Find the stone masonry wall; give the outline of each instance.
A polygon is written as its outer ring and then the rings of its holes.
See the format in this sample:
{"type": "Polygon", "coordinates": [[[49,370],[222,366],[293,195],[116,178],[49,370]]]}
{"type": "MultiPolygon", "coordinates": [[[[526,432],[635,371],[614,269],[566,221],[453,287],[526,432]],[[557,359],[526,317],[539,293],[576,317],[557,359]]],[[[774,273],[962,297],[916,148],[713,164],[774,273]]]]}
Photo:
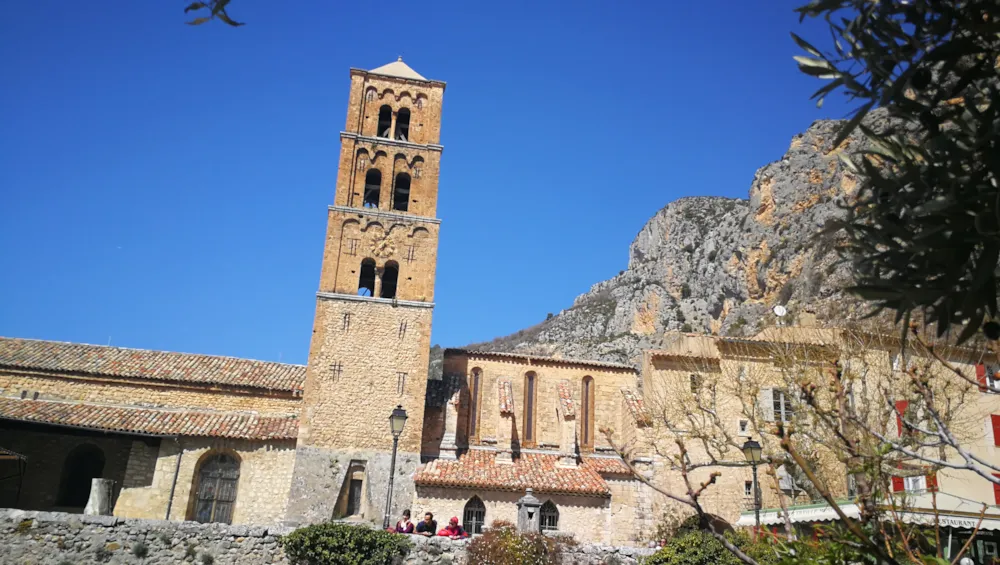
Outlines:
{"type": "MultiPolygon", "coordinates": [[[[136,519],[0,509],[0,565],[47,565],[105,563],[115,564],[174,565],[180,563],[206,563],[208,555],[213,565],[290,565],[279,543],[280,536],[290,533],[291,528],[275,526],[236,526],[136,519]],[[140,544],[146,547],[146,557],[137,556],[140,544]]],[[[403,562],[405,565],[448,564],[465,565],[465,541],[410,536],[413,547],[403,562]]],[[[652,550],[592,545],[577,545],[564,555],[563,564],[598,565],[616,561],[622,565],[635,565],[652,550]]]]}

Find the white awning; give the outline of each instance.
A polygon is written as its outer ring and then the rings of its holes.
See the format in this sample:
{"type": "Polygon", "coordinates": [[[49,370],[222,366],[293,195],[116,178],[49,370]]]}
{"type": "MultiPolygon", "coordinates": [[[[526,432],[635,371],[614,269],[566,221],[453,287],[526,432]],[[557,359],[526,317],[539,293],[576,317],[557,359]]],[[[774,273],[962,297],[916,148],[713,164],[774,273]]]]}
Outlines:
{"type": "MultiPolygon", "coordinates": [[[[932,526],[935,522],[935,507],[937,508],[938,522],[941,526],[968,529],[974,529],[980,520],[980,514],[983,510],[983,502],[972,500],[942,492],[937,493],[936,499],[932,501],[931,492],[922,492],[906,499],[904,506],[896,510],[897,516],[905,523],[925,525],[932,526]]],[[[814,504],[788,507],[789,520],[793,523],[804,523],[840,520],[838,514],[828,504],[814,504]]],[[[1000,530],[1000,508],[996,505],[987,505],[980,527],[981,530],[1000,530]]],[[[782,509],[767,509],[760,512],[760,523],[765,526],[782,525],[786,523],[782,509]]],[[[734,526],[755,527],[756,521],[754,511],[744,511],[734,526]]],[[[841,510],[850,518],[860,518],[860,512],[857,504],[845,502],[839,505],[841,510]]],[[[891,509],[883,506],[886,520],[891,520],[891,509]]]]}
{"type": "MultiPolygon", "coordinates": [[[[794,506],[788,508],[789,517],[792,523],[833,521],[839,520],[839,516],[831,506],[824,504],[816,504],[818,505],[794,506]]],[[[767,509],[760,512],[760,525],[781,525],[785,523],[784,512],[780,509],[767,509]]],[[[740,519],[733,525],[751,527],[757,525],[754,511],[741,513],[740,519]]],[[[849,518],[857,518],[861,515],[856,504],[846,503],[838,506],[849,518]]]]}

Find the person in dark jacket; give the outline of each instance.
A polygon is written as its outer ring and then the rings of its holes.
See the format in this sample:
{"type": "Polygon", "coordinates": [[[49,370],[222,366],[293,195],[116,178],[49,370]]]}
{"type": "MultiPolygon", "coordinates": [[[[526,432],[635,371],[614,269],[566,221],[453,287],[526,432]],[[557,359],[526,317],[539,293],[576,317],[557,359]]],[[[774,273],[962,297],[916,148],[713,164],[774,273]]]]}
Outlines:
{"type": "Polygon", "coordinates": [[[415,528],[415,532],[416,534],[430,537],[436,535],[437,523],[433,518],[433,514],[430,512],[426,512],[422,521],[418,522],[415,528]]]}

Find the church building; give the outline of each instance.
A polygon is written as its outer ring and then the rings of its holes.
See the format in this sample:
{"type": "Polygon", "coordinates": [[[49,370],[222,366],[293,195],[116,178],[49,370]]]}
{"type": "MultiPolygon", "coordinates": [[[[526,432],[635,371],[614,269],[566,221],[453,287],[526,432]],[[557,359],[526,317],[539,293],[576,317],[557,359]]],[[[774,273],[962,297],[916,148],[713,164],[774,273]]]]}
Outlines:
{"type": "Polygon", "coordinates": [[[399,406],[408,418],[396,445],[390,513],[394,521],[403,508],[461,518],[474,533],[495,519],[515,519],[515,502],[530,487],[542,501],[542,527],[573,532],[580,540],[625,543],[611,523],[650,518],[650,501],[600,431],[632,427],[638,375],[633,366],[448,349],[443,376],[429,379],[428,367],[440,220],[436,216],[441,155],[440,133],[445,83],[423,77],[400,59],[370,71],[352,69],[337,181],[328,221],[308,363],[304,366],[223,357],[0,337],[0,449],[0,506],[80,512],[88,501],[92,478],[110,478],[115,516],[242,523],[312,523],[336,518],[382,523],[386,511],[394,442],[387,418],[399,406]]]}
{"type": "MultiPolygon", "coordinates": [[[[400,59],[372,70],[351,69],[349,98],[334,196],[327,212],[327,228],[308,361],[305,366],[217,356],[0,337],[0,507],[80,513],[94,499],[93,484],[106,485],[111,514],[121,517],[269,525],[300,525],[336,519],[380,524],[410,508],[416,518],[429,511],[445,521],[455,515],[474,534],[496,520],[516,521],[516,502],[529,488],[540,501],[540,529],[569,533],[582,542],[633,546],[648,540],[672,503],[646,483],[687,493],[669,462],[672,439],[693,432],[694,420],[674,419],[690,429],[661,424],[672,410],[701,405],[712,380],[739,384],[711,421],[732,448],[717,458],[724,474],[705,464],[690,476],[713,485],[700,502],[721,523],[744,524],[760,490],[765,508],[813,503],[780,468],[772,473],[774,486],[756,484],[738,446],[753,435],[777,454],[776,442],[760,432],[794,417],[794,390],[780,385],[784,364],[775,360],[774,348],[820,356],[824,363],[838,359],[838,331],[770,331],[748,338],[685,334],[664,335],[664,349],[644,352],[634,365],[462,349],[445,350],[441,375],[428,374],[440,218],[437,214],[444,82],[424,78],[400,59]],[[398,436],[390,429],[390,414],[407,416],[398,436]],[[747,375],[760,380],[747,398],[747,375]]],[[[963,351],[954,361],[983,379],[966,404],[975,423],[970,442],[981,456],[1000,464],[1000,399],[995,358],[963,351]]],[[[1000,490],[992,491],[988,482],[945,473],[893,479],[893,489],[924,495],[933,483],[938,502],[950,495],[959,517],[967,500],[992,507],[983,527],[1000,531],[1000,490]]],[[[886,380],[899,376],[891,347],[863,352],[886,380]]],[[[850,475],[834,465],[830,490],[837,497],[850,497],[850,475]]],[[[801,520],[816,519],[815,507],[802,510],[801,520]]],[[[708,460],[693,447],[690,457],[708,460]]],[[[779,523],[776,510],[764,518],[779,523]]]]}

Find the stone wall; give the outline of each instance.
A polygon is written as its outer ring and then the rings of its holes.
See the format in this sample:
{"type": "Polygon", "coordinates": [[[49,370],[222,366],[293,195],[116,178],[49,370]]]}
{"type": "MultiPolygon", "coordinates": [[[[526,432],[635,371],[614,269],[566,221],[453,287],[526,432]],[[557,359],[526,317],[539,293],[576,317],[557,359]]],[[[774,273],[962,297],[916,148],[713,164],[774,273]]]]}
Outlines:
{"type": "MultiPolygon", "coordinates": [[[[289,565],[279,542],[279,537],[290,532],[291,528],[275,526],[265,527],[177,522],[0,509],[0,547],[4,548],[0,562],[22,565],[48,565],[104,563],[119,564],[172,565],[179,563],[205,563],[208,555],[214,565],[289,565]],[[140,546],[145,546],[146,555],[140,559],[140,546]]],[[[404,563],[409,565],[466,563],[465,546],[469,542],[411,536],[413,547],[404,563]]],[[[617,562],[622,565],[635,565],[652,550],[624,547],[578,545],[565,554],[563,564],[600,565],[617,562]]]]}
{"type": "Polygon", "coordinates": [[[116,564],[174,565],[178,563],[206,563],[205,555],[216,565],[242,565],[287,564],[283,551],[278,543],[278,536],[288,533],[288,528],[236,526],[136,519],[0,509],[0,547],[4,548],[0,562],[21,565],[47,565],[107,563],[116,564]],[[145,546],[147,554],[142,560],[138,555],[141,546],[145,546]]]}

